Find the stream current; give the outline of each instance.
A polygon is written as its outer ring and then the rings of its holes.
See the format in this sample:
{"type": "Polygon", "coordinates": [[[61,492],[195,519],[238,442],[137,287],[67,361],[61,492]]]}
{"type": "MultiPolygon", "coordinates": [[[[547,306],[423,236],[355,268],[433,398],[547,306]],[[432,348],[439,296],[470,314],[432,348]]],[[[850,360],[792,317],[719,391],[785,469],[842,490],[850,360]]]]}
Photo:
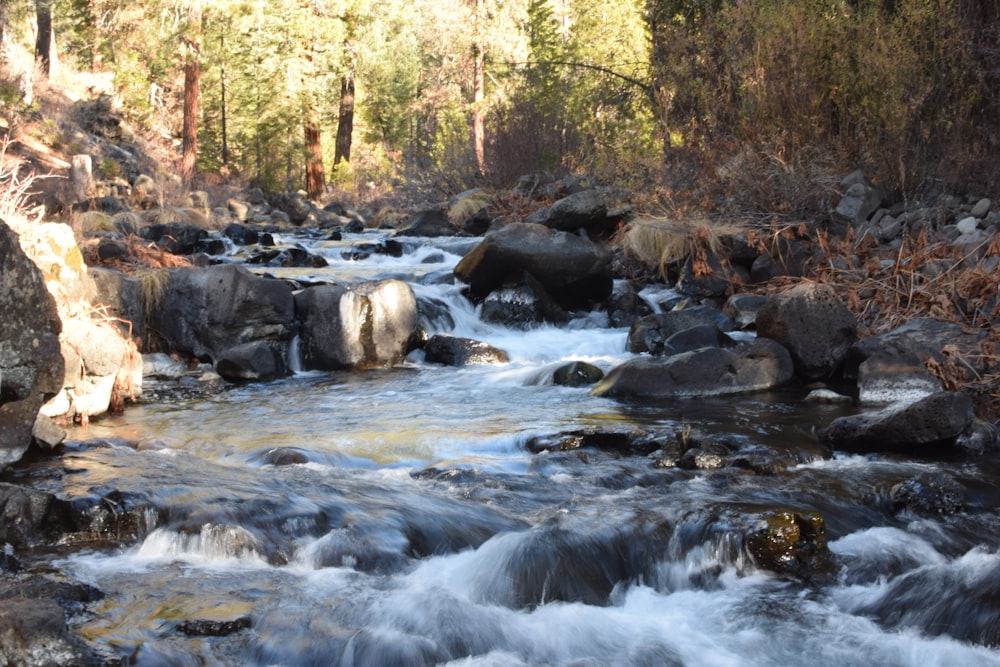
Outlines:
{"type": "Polygon", "coordinates": [[[518,330],[482,323],[449,272],[474,239],[406,239],[404,256],[346,260],[341,252],[355,244],[381,239],[372,232],[308,245],[331,262],[323,269],[265,269],[274,275],[321,280],[403,278],[437,315],[424,323],[428,330],[483,340],[509,353],[507,365],[452,368],[427,363],[415,352],[401,368],[358,372],[299,372],[279,382],[235,386],[208,397],[137,406],[73,432],[58,475],[40,476],[39,487],[70,497],[117,489],[144,496],[153,508],[140,541],[122,548],[69,550],[53,556],[51,565],[106,593],[71,621],[74,629],[104,653],[136,665],[669,665],[706,666],[787,665],[1000,665],[1000,461],[997,456],[941,462],[885,456],[821,455],[812,431],[855,409],[808,403],[796,392],[655,403],[593,398],[587,389],[553,385],[552,370],[569,361],[588,361],[606,370],[625,360],[626,329],[609,328],[603,314],[579,314],[568,326],[518,330]],[[532,453],[532,440],[587,429],[671,434],[696,432],[724,440],[742,452],[765,451],[793,462],[770,475],[737,469],[691,470],[656,466],[656,457],[590,449],[532,453]],[[742,542],[745,519],[776,508],[818,512],[824,517],[834,570],[802,580],[757,568],[742,542]],[[951,475],[968,488],[964,510],[948,517],[892,512],[888,495],[893,485],[933,470],[951,475]],[[297,452],[300,463],[273,466],[274,449],[297,452]],[[112,444],[123,440],[157,444],[138,447],[112,444]]]}

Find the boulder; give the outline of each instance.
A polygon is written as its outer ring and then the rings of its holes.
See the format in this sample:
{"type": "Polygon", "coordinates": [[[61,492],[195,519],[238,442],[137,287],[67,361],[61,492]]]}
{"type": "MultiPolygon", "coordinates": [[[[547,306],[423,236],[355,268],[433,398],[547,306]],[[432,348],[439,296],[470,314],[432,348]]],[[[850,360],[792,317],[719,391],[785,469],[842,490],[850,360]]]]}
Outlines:
{"type": "Polygon", "coordinates": [[[710,324],[703,324],[680,331],[672,335],[665,341],[662,354],[668,356],[688,352],[707,347],[732,347],[736,345],[735,341],[720,330],[717,326],[710,324]]]}
{"type": "Polygon", "coordinates": [[[124,338],[119,329],[107,321],[95,320],[85,314],[64,318],[60,340],[65,370],[65,377],[62,391],[45,404],[41,410],[42,414],[51,417],[77,417],[84,421],[110,411],[117,412],[123,410],[125,399],[133,400],[141,394],[142,380],[142,359],[133,340],[124,338]]]}
{"type": "Polygon", "coordinates": [[[353,369],[391,366],[401,363],[417,330],[417,302],[412,290],[406,283],[398,280],[383,280],[347,287],[340,285],[319,285],[304,290],[295,296],[295,307],[301,323],[299,348],[304,368],[322,370],[353,369]]]}
{"type": "Polygon", "coordinates": [[[64,363],[60,350],[59,335],[62,327],[54,298],[46,288],[42,273],[21,249],[18,235],[0,220],[0,311],[4,312],[0,320],[0,468],[20,459],[31,443],[32,433],[40,406],[63,387],[64,363]]]}
{"type": "Polygon", "coordinates": [[[755,327],[757,314],[768,301],[768,297],[763,295],[747,294],[735,294],[728,298],[723,309],[724,313],[732,319],[738,329],[746,329],[755,327]]]}
{"type": "Polygon", "coordinates": [[[472,295],[481,299],[502,285],[507,278],[524,270],[537,279],[562,307],[568,310],[588,308],[592,302],[602,302],[611,294],[611,253],[599,245],[573,234],[549,229],[542,225],[523,223],[514,223],[488,235],[455,266],[454,273],[458,279],[470,285],[472,295]]]}
{"type": "Polygon", "coordinates": [[[20,597],[10,597],[0,607],[0,665],[22,665],[28,667],[60,667],[66,665],[97,665],[103,663],[82,640],[70,633],[66,621],[66,612],[56,600],[20,597]]]}
{"type": "Polygon", "coordinates": [[[860,172],[855,172],[844,179],[843,184],[847,190],[835,209],[834,214],[835,218],[855,227],[863,224],[880,207],[883,197],[882,190],[872,185],[860,172]]]}
{"type": "Polygon", "coordinates": [[[145,340],[145,314],[146,308],[140,280],[127,276],[118,270],[101,267],[89,267],[89,273],[96,289],[92,301],[95,308],[100,308],[104,314],[113,318],[111,322],[125,338],[145,340]]]}
{"type": "Polygon", "coordinates": [[[281,377],[287,374],[287,364],[279,349],[263,340],[256,340],[226,348],[221,352],[216,360],[216,370],[220,376],[229,380],[256,381],[264,381],[281,377]]]}
{"type": "Polygon", "coordinates": [[[877,411],[837,418],[817,434],[820,442],[831,449],[859,453],[892,451],[913,454],[954,452],[957,438],[973,424],[973,406],[971,398],[966,394],[958,392],[939,392],[910,403],[900,402],[877,411]]]}
{"type": "Polygon", "coordinates": [[[808,380],[818,380],[830,378],[839,370],[856,338],[857,323],[854,315],[839,299],[831,286],[813,283],[803,283],[770,298],[758,313],[756,321],[758,336],[775,340],[788,349],[791,354],[797,375],[808,380]]]}
{"type": "Polygon", "coordinates": [[[590,392],[597,396],[654,398],[690,398],[727,395],[767,390],[780,386],[792,378],[792,362],[787,350],[772,340],[758,339],[733,349],[705,348],[668,357],[641,357],[630,360],[614,368],[590,392]]]}
{"type": "Polygon", "coordinates": [[[563,365],[556,369],[553,374],[553,384],[564,386],[578,387],[592,385],[599,381],[604,377],[604,373],[601,369],[594,365],[586,362],[579,361],[575,361],[568,364],[563,365]]]}
{"type": "Polygon", "coordinates": [[[459,366],[475,364],[497,364],[506,363],[509,359],[505,352],[486,343],[477,340],[441,334],[435,334],[424,344],[425,361],[452,366],[459,366]]]}
{"type": "MultiPolygon", "coordinates": [[[[275,358],[286,359],[289,344],[293,334],[295,309],[291,289],[285,282],[256,276],[239,265],[219,265],[203,268],[185,267],[171,270],[162,297],[151,308],[150,326],[165,343],[167,348],[183,354],[218,362],[227,349],[256,341],[263,341],[275,349],[275,358]]],[[[287,365],[283,362],[274,375],[259,368],[259,380],[272,379],[287,374],[287,365]]]]}
{"type": "Polygon", "coordinates": [[[525,328],[545,322],[552,323],[565,323],[570,317],[550,296],[540,282],[527,272],[522,272],[508,278],[499,288],[491,292],[484,300],[480,316],[483,321],[502,324],[510,327],[525,328]]]}
{"type": "Polygon", "coordinates": [[[143,239],[153,242],[164,251],[180,255],[187,255],[195,253],[201,249],[200,245],[208,236],[207,230],[199,226],[181,222],[172,222],[150,225],[141,229],[139,234],[143,239]]]}
{"type": "Polygon", "coordinates": [[[397,235],[404,236],[432,237],[453,236],[457,235],[459,230],[449,219],[446,211],[437,208],[416,212],[397,233],[397,235]]]}
{"type": "Polygon", "coordinates": [[[901,401],[911,402],[940,391],[944,388],[940,380],[933,376],[922,362],[912,353],[886,350],[877,352],[862,362],[858,370],[858,378],[859,402],[864,403],[893,403],[901,401]]]}
{"type": "Polygon", "coordinates": [[[734,327],[733,321],[716,309],[706,306],[691,306],[642,317],[631,326],[626,343],[628,352],[637,353],[647,352],[654,355],[664,354],[666,340],[684,330],[703,325],[711,325],[723,332],[732,331],[734,327]]]}
{"type": "Polygon", "coordinates": [[[608,209],[605,199],[605,192],[598,189],[588,189],[570,195],[559,200],[550,206],[539,210],[524,219],[526,223],[541,224],[549,228],[562,231],[575,231],[580,229],[599,228],[608,224],[608,209]]]}
{"type": "Polygon", "coordinates": [[[631,281],[623,280],[615,280],[611,296],[608,302],[608,313],[611,326],[616,327],[630,327],[641,317],[651,314],[651,310],[649,306],[639,295],[631,281]]]}
{"type": "Polygon", "coordinates": [[[966,380],[974,380],[976,375],[962,364],[951,364],[946,352],[951,350],[963,357],[974,357],[980,354],[980,343],[988,339],[988,331],[984,329],[968,329],[958,323],[926,318],[916,318],[893,330],[860,340],[850,349],[845,366],[845,376],[851,378],[859,377],[861,364],[867,359],[877,354],[883,354],[898,359],[915,358],[923,364],[932,361],[942,366],[951,365],[966,380]]]}

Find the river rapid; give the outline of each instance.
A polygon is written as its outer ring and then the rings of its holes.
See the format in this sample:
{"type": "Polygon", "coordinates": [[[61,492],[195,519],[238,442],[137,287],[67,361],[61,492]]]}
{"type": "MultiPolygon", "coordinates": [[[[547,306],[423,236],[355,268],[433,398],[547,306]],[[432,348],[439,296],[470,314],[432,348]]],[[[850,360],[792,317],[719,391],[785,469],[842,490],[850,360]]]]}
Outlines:
{"type": "Polygon", "coordinates": [[[856,408],[809,403],[800,391],[700,400],[652,402],[616,401],[552,383],[553,370],[568,361],[587,361],[606,370],[628,358],[625,329],[610,328],[603,313],[580,313],[568,326],[516,330],[483,323],[450,278],[451,268],[475,242],[467,239],[405,239],[403,256],[344,260],[343,250],[381,237],[371,232],[333,241],[286,237],[329,259],[324,269],[255,269],[287,277],[349,281],[390,277],[408,280],[430,313],[427,330],[479,339],[508,352],[509,364],[455,368],[428,364],[416,351],[401,368],[358,372],[299,372],[279,382],[234,386],[209,396],[140,405],[73,431],[63,457],[32,473],[39,487],[72,499],[116,489],[142,498],[150,506],[140,540],[121,548],[69,547],[51,556],[50,567],[98,588],[106,595],[71,619],[72,628],[105,655],[136,665],[652,665],[723,666],[772,665],[1000,665],[1000,460],[995,456],[938,462],[893,456],[823,455],[812,432],[856,408]],[[579,431],[641,431],[653,440],[701,434],[744,454],[789,462],[771,471],[731,466],[702,471],[663,465],[660,455],[593,448],[545,450],[537,444],[579,431]],[[761,570],[745,547],[748,525],[781,508],[823,515],[833,566],[795,576],[761,570]],[[890,488],[925,472],[946,472],[967,487],[964,510],[944,516],[892,511],[890,488]]]}

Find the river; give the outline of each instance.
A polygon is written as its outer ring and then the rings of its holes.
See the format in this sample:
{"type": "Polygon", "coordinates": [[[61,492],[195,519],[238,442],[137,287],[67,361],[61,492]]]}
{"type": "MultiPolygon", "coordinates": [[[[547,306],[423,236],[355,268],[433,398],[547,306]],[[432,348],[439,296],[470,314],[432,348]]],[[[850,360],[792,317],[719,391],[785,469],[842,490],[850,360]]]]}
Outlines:
{"type": "Polygon", "coordinates": [[[205,397],[142,404],[73,432],[56,474],[38,475],[38,486],[70,498],[116,488],[144,498],[150,507],[140,541],[121,548],[69,547],[51,555],[51,567],[97,587],[106,595],[70,620],[72,628],[103,653],[135,665],[575,665],[763,666],[768,665],[1000,665],[1000,460],[996,457],[939,461],[839,454],[824,459],[812,432],[852,408],[807,403],[800,392],[652,403],[611,400],[551,383],[553,369],[568,361],[588,361],[606,370],[628,358],[625,329],[610,328],[603,314],[581,314],[567,326],[517,330],[484,324],[449,277],[451,268],[475,242],[467,239],[406,239],[402,258],[377,254],[363,260],[344,260],[343,249],[380,238],[371,232],[333,241],[286,237],[326,256],[329,268],[265,270],[290,277],[347,280],[393,277],[411,281],[419,298],[439,305],[430,329],[483,340],[509,353],[509,364],[449,368],[427,363],[415,352],[401,368],[358,372],[298,372],[283,381],[237,386],[205,397]],[[585,430],[606,432],[643,431],[652,439],[701,434],[739,452],[789,461],[770,473],[734,467],[695,471],[656,463],[659,455],[590,448],[535,452],[539,441],[585,430]],[[782,508],[823,515],[833,565],[830,571],[794,576],[761,570],[745,549],[746,526],[782,508]],[[892,511],[891,486],[926,472],[946,472],[967,487],[964,510],[941,516],[892,511]],[[298,462],[275,466],[275,449],[298,462]]]}

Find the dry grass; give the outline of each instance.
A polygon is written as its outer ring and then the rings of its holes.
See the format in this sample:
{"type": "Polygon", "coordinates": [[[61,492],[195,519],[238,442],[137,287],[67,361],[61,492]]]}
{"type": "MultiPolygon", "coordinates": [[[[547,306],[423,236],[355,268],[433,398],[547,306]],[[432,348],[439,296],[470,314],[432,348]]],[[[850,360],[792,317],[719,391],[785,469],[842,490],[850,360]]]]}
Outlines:
{"type": "Polygon", "coordinates": [[[648,266],[657,270],[662,278],[666,278],[668,270],[681,264],[692,256],[695,260],[695,274],[708,273],[706,252],[719,254],[727,238],[747,230],[745,226],[734,222],[713,222],[703,217],[665,218],[641,217],[632,220],[627,226],[621,238],[621,244],[625,250],[638,258],[648,266]]]}

